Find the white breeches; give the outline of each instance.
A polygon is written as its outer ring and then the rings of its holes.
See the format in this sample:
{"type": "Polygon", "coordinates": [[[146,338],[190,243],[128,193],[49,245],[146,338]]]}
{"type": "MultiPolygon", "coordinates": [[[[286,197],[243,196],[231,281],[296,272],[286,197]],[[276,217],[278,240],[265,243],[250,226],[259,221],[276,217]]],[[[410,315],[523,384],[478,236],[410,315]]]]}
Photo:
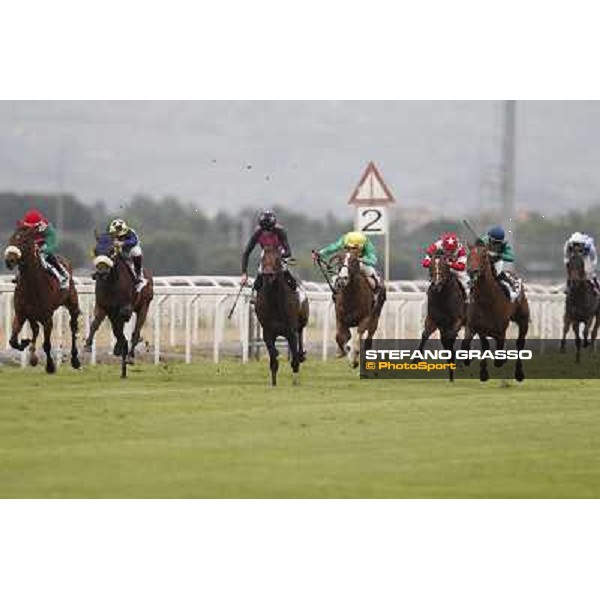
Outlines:
{"type": "Polygon", "coordinates": [[[134,246],[128,251],[129,252],[123,251],[123,256],[127,259],[128,259],[136,257],[140,257],[143,255],[142,252],[141,246],[142,245],[138,244],[134,246]]]}

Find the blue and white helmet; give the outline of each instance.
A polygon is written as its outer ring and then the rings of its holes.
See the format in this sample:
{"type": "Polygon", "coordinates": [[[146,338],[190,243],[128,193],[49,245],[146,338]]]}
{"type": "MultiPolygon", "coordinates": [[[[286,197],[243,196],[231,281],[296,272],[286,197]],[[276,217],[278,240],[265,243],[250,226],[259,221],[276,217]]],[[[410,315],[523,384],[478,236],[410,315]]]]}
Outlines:
{"type": "Polygon", "coordinates": [[[500,226],[494,226],[488,230],[487,234],[492,241],[501,242],[505,241],[505,233],[504,229],[500,226]]]}

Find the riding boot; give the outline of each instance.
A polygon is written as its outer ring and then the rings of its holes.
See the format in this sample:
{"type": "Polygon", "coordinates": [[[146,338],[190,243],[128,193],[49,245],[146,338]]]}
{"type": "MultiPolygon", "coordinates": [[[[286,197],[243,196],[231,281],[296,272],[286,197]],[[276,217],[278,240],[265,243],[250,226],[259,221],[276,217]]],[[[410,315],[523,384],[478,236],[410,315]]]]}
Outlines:
{"type": "Polygon", "coordinates": [[[600,295],[600,282],[597,277],[598,276],[593,276],[592,281],[592,286],[596,294],[600,295]]]}
{"type": "Polygon", "coordinates": [[[134,267],[135,275],[135,283],[136,291],[139,292],[144,286],[146,282],[143,276],[142,256],[134,256],[132,259],[134,267]]]}
{"type": "Polygon", "coordinates": [[[47,264],[50,266],[50,270],[55,274],[59,281],[61,291],[69,288],[70,276],[67,270],[53,254],[49,254],[45,256],[47,264]]]}
{"type": "Polygon", "coordinates": [[[262,275],[258,274],[254,281],[251,292],[250,303],[253,306],[256,302],[258,292],[262,286],[262,275]]]}

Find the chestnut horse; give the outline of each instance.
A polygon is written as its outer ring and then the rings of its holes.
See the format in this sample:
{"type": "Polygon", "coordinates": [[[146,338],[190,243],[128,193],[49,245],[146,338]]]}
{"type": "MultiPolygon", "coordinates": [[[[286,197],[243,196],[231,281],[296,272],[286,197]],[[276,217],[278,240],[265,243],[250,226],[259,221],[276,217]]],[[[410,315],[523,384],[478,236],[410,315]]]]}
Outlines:
{"type": "MultiPolygon", "coordinates": [[[[439,329],[441,342],[443,349],[452,351],[452,357],[447,363],[454,362],[454,346],[459,331],[466,323],[466,309],[465,294],[459,281],[450,268],[447,262],[442,255],[436,255],[429,266],[430,284],[427,294],[427,314],[418,351],[423,352],[426,342],[433,333],[439,329]]],[[[452,369],[448,369],[450,381],[454,381],[454,373],[452,369]]]]}
{"type": "Polygon", "coordinates": [[[283,268],[283,262],[279,250],[273,246],[267,246],[262,250],[261,262],[262,284],[257,292],[255,312],[263,330],[263,338],[269,354],[270,360],[271,382],[274,387],[277,383],[277,373],[279,365],[276,344],[277,337],[284,337],[288,343],[293,377],[292,381],[296,386],[300,363],[305,360],[305,353],[303,345],[303,331],[308,321],[309,315],[309,306],[306,298],[301,302],[296,291],[292,289],[287,281],[283,268]]]}
{"type": "Polygon", "coordinates": [[[588,347],[588,332],[596,316],[596,321],[590,341],[593,348],[598,328],[598,316],[600,305],[600,299],[587,279],[585,274],[583,257],[576,253],[570,256],[567,263],[567,292],[564,319],[563,334],[560,346],[560,351],[565,353],[566,335],[571,326],[575,336],[576,352],[576,362],[580,362],[581,340],[580,332],[581,324],[583,324],[583,347],[588,347]]]}
{"type": "Polygon", "coordinates": [[[53,314],[59,307],[64,306],[70,314],[71,348],[71,366],[76,369],[80,368],[76,339],[78,328],[78,317],[80,313],[78,295],[73,282],[71,266],[64,258],[59,259],[71,276],[68,289],[61,290],[57,278],[44,267],[39,248],[35,241],[36,229],[19,226],[11,237],[4,254],[6,267],[11,270],[18,266],[19,274],[14,294],[14,316],[9,344],[12,348],[22,351],[29,346],[29,365],[36,366],[39,361],[36,351],[36,343],[39,332],[39,324],[43,326],[44,336],[43,349],[46,355],[46,372],[50,374],[55,372],[56,368],[51,352],[51,337],[53,326],[53,314]],[[31,325],[32,339],[17,339],[26,321],[31,325]]]}
{"type": "MultiPolygon", "coordinates": [[[[481,243],[469,248],[467,267],[471,280],[470,300],[467,309],[467,324],[461,348],[469,351],[474,335],[478,335],[481,340],[481,347],[483,351],[489,350],[488,337],[496,339],[496,349],[504,349],[507,329],[511,321],[516,323],[518,330],[516,346],[519,351],[524,348],[529,325],[529,308],[527,299],[523,291],[513,303],[507,298],[495,276],[487,247],[481,243]]],[[[480,362],[480,380],[486,382],[489,378],[487,360],[483,358],[480,362]]],[[[522,362],[518,357],[515,368],[515,379],[522,382],[525,377],[522,362]]],[[[505,364],[506,360],[496,359],[494,365],[499,367],[505,364]]],[[[466,365],[471,361],[465,361],[466,365]]]]}
{"type": "Polygon", "coordinates": [[[104,319],[108,316],[116,342],[112,354],[121,357],[121,377],[127,377],[127,363],[133,364],[136,345],[141,341],[141,330],[146,320],[150,304],[153,298],[153,281],[151,273],[144,268],[144,276],[147,282],[140,292],[136,292],[133,276],[130,268],[117,250],[112,237],[108,232],[96,236],[95,259],[95,306],[94,317],[85,346],[86,352],[91,350],[94,336],[104,319]],[[134,312],[137,316],[129,345],[124,334],[124,327],[134,312]]]}
{"type": "Polygon", "coordinates": [[[366,331],[365,346],[368,350],[371,346],[371,342],[376,331],[383,306],[385,302],[385,284],[381,288],[377,302],[375,302],[374,293],[366,278],[360,271],[359,249],[350,249],[334,258],[339,262],[337,277],[334,284],[335,292],[334,296],[336,319],[336,340],[338,347],[338,358],[347,355],[353,368],[357,368],[359,364],[360,341],[366,331]],[[350,328],[356,328],[355,335],[351,334],[350,328]],[[348,344],[352,338],[352,345],[348,344]]]}

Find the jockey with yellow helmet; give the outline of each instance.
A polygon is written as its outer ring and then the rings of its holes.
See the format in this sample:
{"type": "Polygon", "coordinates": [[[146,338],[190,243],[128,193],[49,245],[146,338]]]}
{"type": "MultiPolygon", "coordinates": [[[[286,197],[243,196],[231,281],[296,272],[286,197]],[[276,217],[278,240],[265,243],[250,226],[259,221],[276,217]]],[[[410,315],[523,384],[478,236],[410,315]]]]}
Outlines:
{"type": "Polygon", "coordinates": [[[313,259],[321,258],[326,261],[336,254],[340,253],[347,249],[356,248],[360,250],[360,268],[365,277],[376,295],[381,287],[381,279],[375,268],[377,261],[377,254],[374,246],[368,237],[363,233],[359,231],[352,231],[343,235],[336,241],[326,246],[317,252],[313,252],[313,259]]]}
{"type": "Polygon", "coordinates": [[[124,219],[118,218],[111,221],[108,227],[108,232],[112,235],[121,255],[129,266],[133,263],[133,269],[135,280],[135,286],[137,293],[145,286],[147,282],[143,275],[143,264],[142,266],[143,255],[139,237],[135,231],[126,223],[124,219]]]}

